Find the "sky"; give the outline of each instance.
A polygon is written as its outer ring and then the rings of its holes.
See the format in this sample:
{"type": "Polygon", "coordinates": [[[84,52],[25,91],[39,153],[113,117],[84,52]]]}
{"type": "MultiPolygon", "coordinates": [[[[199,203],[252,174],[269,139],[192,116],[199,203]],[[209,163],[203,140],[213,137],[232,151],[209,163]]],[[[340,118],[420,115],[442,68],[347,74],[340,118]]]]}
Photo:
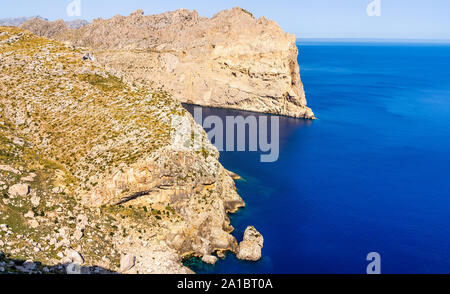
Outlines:
{"type": "MultiPolygon", "coordinates": [[[[70,20],[81,18],[91,21],[94,17],[109,18],[117,14],[127,15],[140,8],[144,9],[145,14],[152,14],[184,8],[191,10],[196,9],[201,16],[210,17],[221,10],[239,6],[251,12],[257,17],[264,16],[269,19],[275,20],[285,31],[296,34],[298,38],[370,38],[393,39],[427,39],[450,40],[450,0],[276,0],[168,0],[75,0],[81,3],[80,16],[72,16],[67,13],[67,8],[74,0],[1,0],[0,11],[0,18],[40,15],[51,20],[61,19],[70,20]],[[371,2],[370,8],[368,13],[368,6],[371,2]]],[[[70,12],[77,14],[77,10],[73,8],[70,12]]]]}

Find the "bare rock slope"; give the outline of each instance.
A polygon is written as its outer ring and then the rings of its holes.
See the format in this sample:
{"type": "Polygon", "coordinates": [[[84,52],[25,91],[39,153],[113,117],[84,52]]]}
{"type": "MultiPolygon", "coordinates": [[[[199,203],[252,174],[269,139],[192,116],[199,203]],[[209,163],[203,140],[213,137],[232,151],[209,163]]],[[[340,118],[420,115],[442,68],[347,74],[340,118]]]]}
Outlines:
{"type": "Polygon", "coordinates": [[[0,27],[0,270],[40,272],[64,271],[63,264],[76,263],[90,270],[126,271],[132,273],[187,273],[191,271],[181,264],[181,257],[196,256],[211,260],[212,254],[238,250],[228,215],[244,205],[229,174],[218,161],[219,153],[210,143],[204,131],[182,107],[180,103],[165,92],[134,86],[126,82],[121,76],[107,70],[97,62],[83,58],[87,52],[63,43],[36,36],[21,29],[0,27]],[[172,139],[173,131],[186,137],[180,142],[194,140],[201,149],[185,148],[172,139]],[[188,127],[185,132],[182,124],[178,125],[179,118],[185,118],[199,136],[192,136],[188,127]]]}
{"type": "Polygon", "coordinates": [[[233,9],[220,12],[211,18],[200,17],[196,11],[181,10],[155,15],[145,16],[141,9],[128,16],[116,16],[108,20],[96,19],[91,24],[75,30],[69,29],[63,21],[50,23],[36,18],[26,23],[22,27],[40,35],[71,42],[75,45],[92,48],[99,62],[111,68],[124,72],[127,79],[137,84],[143,84],[166,89],[182,102],[207,106],[238,109],[303,118],[314,118],[314,114],[307,106],[304,89],[299,75],[298,54],[295,36],[285,32],[274,22],[263,18],[255,19],[252,14],[240,8],[233,9]]]}

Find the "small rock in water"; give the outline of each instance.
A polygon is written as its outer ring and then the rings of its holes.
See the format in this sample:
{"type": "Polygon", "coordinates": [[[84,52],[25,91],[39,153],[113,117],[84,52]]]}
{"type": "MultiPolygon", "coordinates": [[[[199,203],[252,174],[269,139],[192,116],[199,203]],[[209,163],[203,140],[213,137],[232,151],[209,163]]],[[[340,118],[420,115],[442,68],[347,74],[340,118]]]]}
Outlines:
{"type": "Polygon", "coordinates": [[[213,265],[218,261],[218,258],[215,256],[209,255],[205,255],[207,256],[203,256],[202,261],[205,263],[213,265]]]}
{"type": "Polygon", "coordinates": [[[264,240],[262,235],[253,227],[248,227],[245,232],[243,241],[239,245],[237,256],[238,259],[252,261],[258,261],[262,256],[262,251],[264,240]]]}
{"type": "Polygon", "coordinates": [[[242,178],[241,176],[231,171],[228,171],[229,175],[231,176],[233,180],[241,180],[242,178]]]}

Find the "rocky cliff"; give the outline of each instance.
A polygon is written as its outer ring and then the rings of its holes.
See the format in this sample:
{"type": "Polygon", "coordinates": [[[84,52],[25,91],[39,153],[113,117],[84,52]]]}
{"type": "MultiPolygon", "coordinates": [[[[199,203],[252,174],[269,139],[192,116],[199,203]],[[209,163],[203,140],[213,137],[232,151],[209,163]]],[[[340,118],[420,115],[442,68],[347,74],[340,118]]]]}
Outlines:
{"type": "Polygon", "coordinates": [[[197,256],[213,264],[225,251],[237,252],[238,246],[232,232],[228,215],[244,205],[229,174],[218,161],[219,153],[210,143],[205,133],[182,107],[179,102],[166,92],[134,85],[116,72],[107,70],[98,62],[90,59],[87,51],[59,42],[36,36],[22,29],[0,27],[0,196],[0,271],[53,272],[65,272],[64,266],[73,263],[84,266],[80,269],[91,272],[116,271],[131,273],[187,273],[191,271],[181,264],[181,257],[197,256]],[[178,135],[186,124],[178,124],[180,118],[187,120],[199,136],[193,136],[189,129],[180,133],[186,137],[181,140],[172,140],[174,130],[178,135]],[[199,149],[188,148],[190,141],[194,140],[199,149]]]}
{"type": "Polygon", "coordinates": [[[75,45],[91,48],[100,63],[110,68],[123,72],[127,80],[136,84],[150,86],[155,88],[162,87],[180,101],[198,105],[238,109],[304,118],[314,118],[314,114],[307,106],[304,89],[300,77],[297,59],[298,53],[295,36],[284,32],[275,22],[263,18],[255,19],[252,14],[240,8],[220,12],[211,18],[200,17],[196,11],[180,10],[157,15],[145,16],[142,10],[137,11],[129,16],[116,16],[108,20],[96,19],[91,24],[75,30],[71,29],[62,21],[50,23],[39,19],[32,20],[21,26],[37,34],[69,42],[75,45]]]}

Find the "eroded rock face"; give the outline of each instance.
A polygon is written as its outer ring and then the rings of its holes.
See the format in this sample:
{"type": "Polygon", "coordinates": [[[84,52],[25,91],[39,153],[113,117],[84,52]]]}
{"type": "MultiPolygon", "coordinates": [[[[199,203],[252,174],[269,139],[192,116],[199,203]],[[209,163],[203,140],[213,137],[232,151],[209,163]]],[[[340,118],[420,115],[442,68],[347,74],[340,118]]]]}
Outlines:
{"type": "Polygon", "coordinates": [[[211,18],[200,17],[196,11],[179,10],[158,15],[145,16],[143,11],[139,10],[129,16],[116,16],[108,20],[98,19],[80,29],[72,30],[62,21],[52,22],[36,19],[25,23],[22,27],[40,35],[71,42],[75,45],[93,48],[98,59],[102,64],[125,73],[127,79],[135,83],[164,88],[169,91],[180,101],[199,105],[238,109],[304,118],[314,118],[313,112],[306,105],[305,94],[299,73],[299,66],[297,60],[298,52],[295,35],[286,33],[274,22],[263,18],[255,19],[252,14],[240,8],[235,8],[220,12],[211,18]]]}
{"type": "Polygon", "coordinates": [[[248,227],[245,232],[243,241],[239,245],[237,256],[239,259],[251,261],[258,261],[262,256],[262,251],[264,240],[262,235],[253,227],[248,227]]]}

